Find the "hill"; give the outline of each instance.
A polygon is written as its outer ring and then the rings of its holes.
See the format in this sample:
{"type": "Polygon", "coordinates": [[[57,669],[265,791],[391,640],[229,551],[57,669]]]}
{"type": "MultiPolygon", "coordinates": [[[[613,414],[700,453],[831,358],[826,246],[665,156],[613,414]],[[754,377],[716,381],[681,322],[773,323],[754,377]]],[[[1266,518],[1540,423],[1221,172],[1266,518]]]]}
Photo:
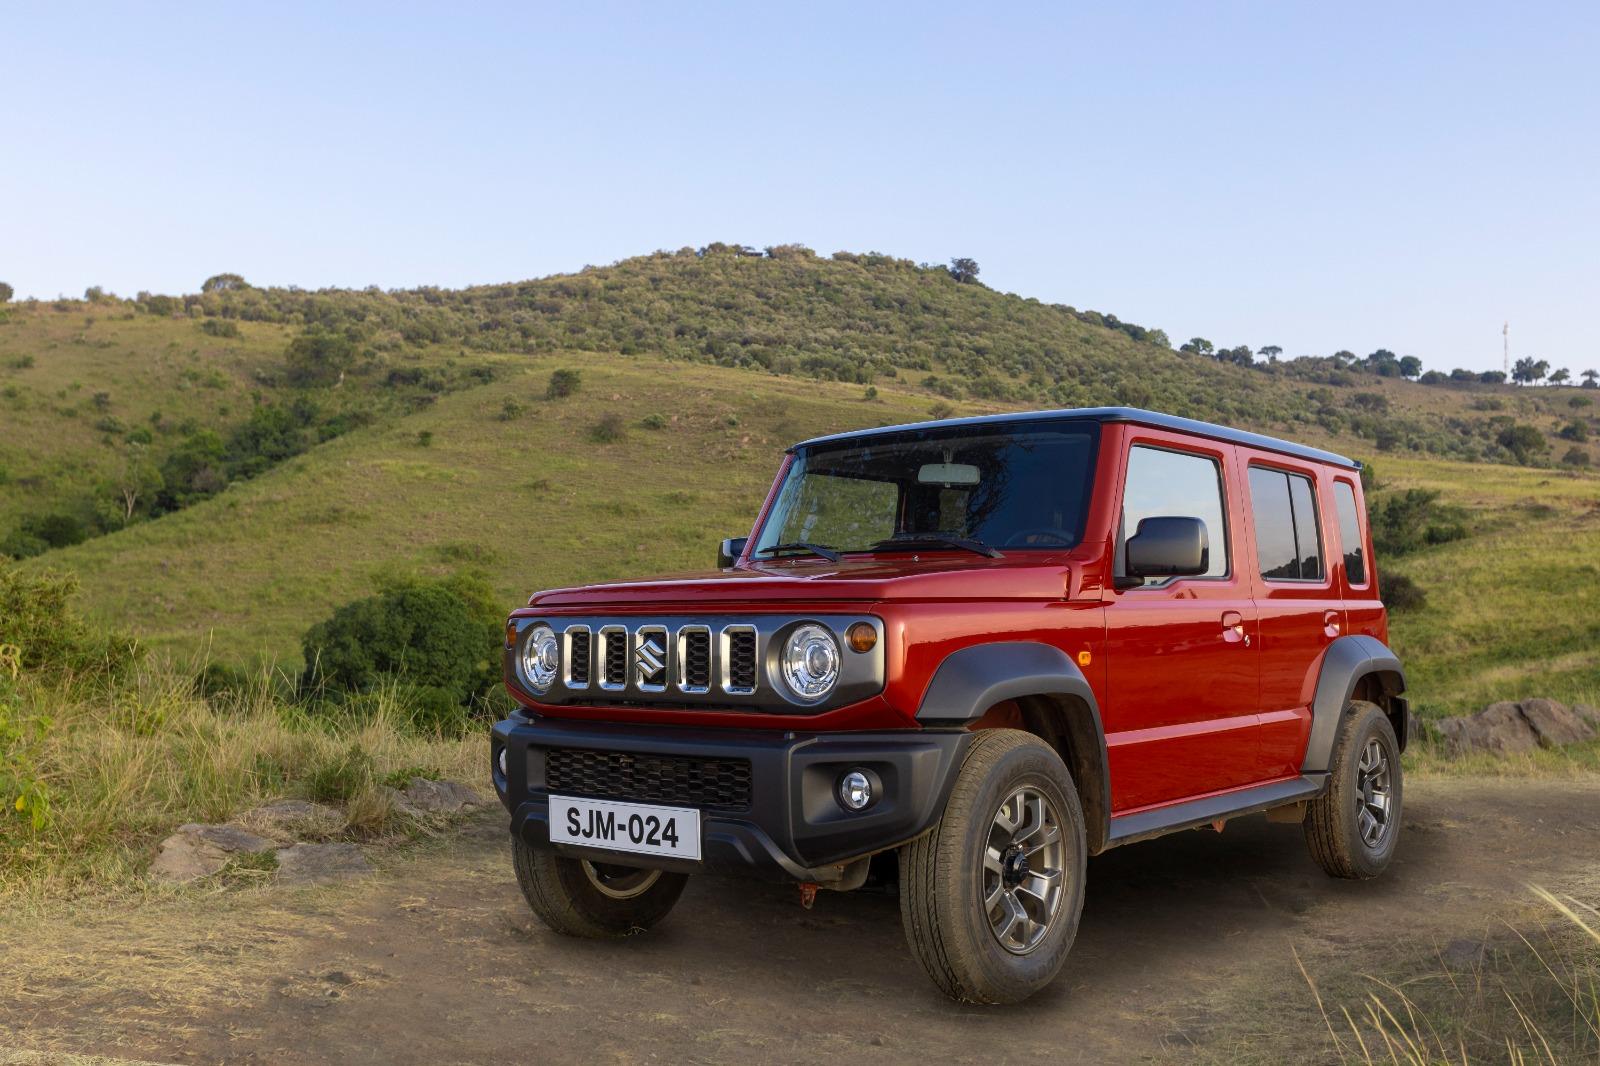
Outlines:
{"type": "Polygon", "coordinates": [[[1375,460],[1383,494],[1423,487],[1465,510],[1468,537],[1381,562],[1420,581],[1428,603],[1396,618],[1396,639],[1418,673],[1422,709],[1441,713],[1520,694],[1592,699],[1600,671],[1600,625],[1593,560],[1600,559],[1600,480],[1573,467],[1483,465],[1513,456],[1494,442],[1505,424],[1527,425],[1547,446],[1527,461],[1544,464],[1566,442],[1558,431],[1592,418],[1584,389],[1428,386],[1320,358],[1245,367],[1167,348],[1158,332],[953,281],[947,272],[880,256],[818,257],[789,248],[759,258],[728,250],[654,255],[561,278],[453,292],[307,292],[234,286],[182,297],[15,305],[0,328],[0,536],[64,513],[90,534],[30,562],[77,571],[93,615],[132,626],[160,649],[239,662],[295,662],[304,628],[390,571],[484,570],[509,606],[539,587],[706,566],[718,538],[745,532],[785,444],[819,432],[920,419],[934,412],[1131,402],[1292,436],[1375,460]],[[128,522],[118,521],[119,483],[138,482],[138,463],[162,475],[128,522]],[[548,397],[552,370],[581,371],[576,395],[548,397]],[[1512,571],[1540,596],[1505,594],[1512,571]],[[311,373],[293,352],[310,337],[311,373]]]}

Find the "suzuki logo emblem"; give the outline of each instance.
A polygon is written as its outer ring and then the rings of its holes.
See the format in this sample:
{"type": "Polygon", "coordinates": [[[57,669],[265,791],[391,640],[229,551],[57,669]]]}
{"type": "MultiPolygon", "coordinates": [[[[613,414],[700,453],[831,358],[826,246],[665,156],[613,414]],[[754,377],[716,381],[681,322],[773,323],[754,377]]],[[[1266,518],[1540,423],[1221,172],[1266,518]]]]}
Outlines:
{"type": "Polygon", "coordinates": [[[641,685],[663,685],[666,659],[665,637],[659,633],[638,634],[634,655],[637,674],[637,683],[641,685]]]}

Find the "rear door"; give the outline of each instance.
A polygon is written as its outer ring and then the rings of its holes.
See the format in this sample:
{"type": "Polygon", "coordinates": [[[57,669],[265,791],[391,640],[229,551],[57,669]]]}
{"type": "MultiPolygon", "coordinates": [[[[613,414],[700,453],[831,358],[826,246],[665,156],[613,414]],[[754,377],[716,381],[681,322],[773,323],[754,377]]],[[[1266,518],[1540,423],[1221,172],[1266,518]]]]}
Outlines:
{"type": "Polygon", "coordinates": [[[1113,809],[1118,813],[1251,783],[1261,777],[1255,737],[1258,678],[1254,642],[1256,621],[1250,583],[1233,535],[1241,520],[1241,491],[1231,445],[1131,426],[1124,443],[1122,517],[1116,541],[1115,574],[1124,575],[1124,546],[1142,518],[1157,516],[1195,517],[1206,523],[1211,563],[1207,574],[1110,589],[1107,606],[1107,705],[1103,710],[1111,775],[1113,809]]]}
{"type": "Polygon", "coordinates": [[[1246,468],[1253,558],[1249,562],[1259,620],[1260,646],[1260,742],[1264,778],[1276,778],[1298,774],[1311,724],[1311,703],[1324,650],[1344,631],[1344,600],[1329,560],[1329,545],[1338,544],[1327,518],[1332,512],[1331,486],[1315,464],[1303,464],[1277,454],[1240,449],[1246,468]]]}

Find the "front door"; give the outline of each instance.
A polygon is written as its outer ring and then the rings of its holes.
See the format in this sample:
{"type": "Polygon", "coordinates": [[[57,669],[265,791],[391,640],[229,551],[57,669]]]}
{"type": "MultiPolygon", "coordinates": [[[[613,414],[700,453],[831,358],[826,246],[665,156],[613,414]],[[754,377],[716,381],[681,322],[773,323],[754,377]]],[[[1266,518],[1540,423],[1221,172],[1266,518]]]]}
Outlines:
{"type": "Polygon", "coordinates": [[[1234,531],[1240,526],[1240,494],[1231,445],[1206,443],[1153,430],[1137,430],[1129,434],[1115,572],[1123,575],[1124,541],[1136,533],[1141,518],[1160,516],[1195,517],[1206,523],[1210,566],[1205,574],[1114,588],[1107,609],[1108,707],[1103,710],[1115,814],[1260,781],[1256,731],[1258,698],[1257,619],[1248,574],[1236,559],[1234,531]]]}

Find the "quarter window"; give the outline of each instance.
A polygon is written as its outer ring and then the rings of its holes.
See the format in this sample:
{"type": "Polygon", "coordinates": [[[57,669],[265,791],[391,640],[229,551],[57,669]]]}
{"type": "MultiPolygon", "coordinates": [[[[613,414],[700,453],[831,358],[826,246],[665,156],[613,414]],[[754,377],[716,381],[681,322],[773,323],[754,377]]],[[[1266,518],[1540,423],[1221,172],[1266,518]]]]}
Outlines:
{"type": "Polygon", "coordinates": [[[1365,585],[1367,579],[1362,536],[1354,490],[1348,482],[1336,481],[1334,485],[1337,515],[1339,520],[1340,536],[1347,581],[1353,586],[1365,585]]]}
{"type": "Polygon", "coordinates": [[[1143,446],[1130,448],[1124,501],[1122,542],[1137,532],[1139,522],[1146,517],[1196,517],[1205,524],[1209,549],[1207,577],[1223,577],[1228,573],[1229,548],[1224,513],[1222,482],[1219,465],[1212,459],[1196,455],[1143,446]]]}
{"type": "Polygon", "coordinates": [[[1309,478],[1254,465],[1248,470],[1255,526],[1259,573],[1267,580],[1321,580],[1323,573],[1318,517],[1313,487],[1309,478]]]}

